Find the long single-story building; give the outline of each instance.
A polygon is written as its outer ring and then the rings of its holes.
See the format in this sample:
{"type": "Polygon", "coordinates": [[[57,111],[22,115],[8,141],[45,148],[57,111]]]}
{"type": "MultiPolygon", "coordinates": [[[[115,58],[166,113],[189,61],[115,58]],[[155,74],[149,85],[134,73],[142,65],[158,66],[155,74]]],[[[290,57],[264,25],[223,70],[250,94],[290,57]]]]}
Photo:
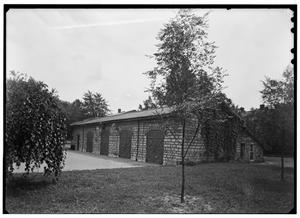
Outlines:
{"type": "MultiPolygon", "coordinates": [[[[72,147],[76,150],[84,152],[91,152],[96,154],[130,159],[134,160],[160,164],[176,164],[181,163],[181,151],[182,125],[175,121],[170,115],[172,111],[170,108],[161,108],[142,111],[132,111],[120,113],[114,115],[98,118],[89,119],[77,122],[71,124],[72,128],[72,147]]],[[[231,159],[245,161],[260,161],[263,157],[263,150],[259,143],[243,124],[241,118],[228,108],[223,105],[218,112],[220,114],[224,113],[233,118],[229,120],[236,122],[238,126],[238,131],[233,133],[231,129],[226,126],[228,120],[216,119],[204,135],[203,130],[198,132],[192,144],[189,146],[189,143],[193,137],[196,128],[196,124],[191,120],[187,122],[185,135],[186,141],[185,148],[189,147],[187,154],[185,160],[195,162],[214,161],[221,160],[224,154],[231,154],[231,159]],[[228,142],[228,134],[236,134],[233,141],[228,142]],[[221,134],[214,130],[217,128],[221,130],[221,134]],[[218,139],[218,143],[212,143],[210,142],[218,139]],[[214,146],[208,146],[209,143],[214,146]],[[225,143],[230,146],[224,146],[225,143]]]]}

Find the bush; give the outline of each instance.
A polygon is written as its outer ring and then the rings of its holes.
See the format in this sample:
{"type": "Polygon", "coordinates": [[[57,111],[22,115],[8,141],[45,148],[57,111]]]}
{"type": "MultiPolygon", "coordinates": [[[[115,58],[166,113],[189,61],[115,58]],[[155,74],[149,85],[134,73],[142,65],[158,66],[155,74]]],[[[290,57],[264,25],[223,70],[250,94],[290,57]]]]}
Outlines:
{"type": "Polygon", "coordinates": [[[40,167],[41,164],[46,163],[47,167],[44,167],[44,173],[49,174],[54,173],[55,177],[59,175],[64,165],[65,154],[63,147],[65,136],[65,118],[58,106],[58,98],[55,94],[55,90],[48,90],[47,85],[30,77],[29,79],[25,76],[12,72],[12,78],[7,79],[6,108],[6,121],[5,148],[6,164],[5,168],[7,176],[14,171],[14,163],[19,167],[21,163],[25,163],[25,171],[28,173],[36,167],[40,167]]]}

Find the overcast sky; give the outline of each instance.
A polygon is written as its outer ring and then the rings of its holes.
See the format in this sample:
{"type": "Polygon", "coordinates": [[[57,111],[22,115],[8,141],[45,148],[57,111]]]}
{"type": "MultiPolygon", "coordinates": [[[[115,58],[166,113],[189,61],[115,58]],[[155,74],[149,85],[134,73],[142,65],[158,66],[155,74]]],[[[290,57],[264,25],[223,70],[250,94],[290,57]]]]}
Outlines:
{"type": "MultiPolygon", "coordinates": [[[[76,99],[82,99],[83,94],[88,90],[101,93],[108,102],[114,114],[119,107],[123,110],[137,109],[139,104],[147,98],[148,94],[144,92],[149,86],[150,81],[143,73],[153,68],[154,62],[147,57],[155,52],[157,42],[156,37],[163,24],[176,14],[177,9],[14,9],[7,12],[7,36],[6,40],[7,50],[7,71],[13,70],[25,73],[48,84],[51,88],[55,88],[62,100],[72,101],[76,99]]],[[[259,91],[263,88],[261,81],[267,76],[278,79],[293,57],[289,50],[293,47],[293,36],[290,30],[292,26],[291,20],[292,12],[286,9],[234,9],[230,10],[212,9],[209,18],[209,40],[214,41],[218,47],[216,54],[216,65],[225,68],[229,75],[225,80],[226,89],[224,91],[233,102],[248,109],[252,107],[257,107],[262,103],[259,91]]],[[[204,14],[207,10],[199,10],[199,14],[204,14]]]]}

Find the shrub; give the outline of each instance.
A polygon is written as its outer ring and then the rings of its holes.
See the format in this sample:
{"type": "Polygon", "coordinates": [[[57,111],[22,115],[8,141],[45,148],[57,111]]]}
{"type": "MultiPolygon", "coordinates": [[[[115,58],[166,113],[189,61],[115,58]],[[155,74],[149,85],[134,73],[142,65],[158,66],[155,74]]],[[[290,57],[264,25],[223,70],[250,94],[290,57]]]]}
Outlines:
{"type": "Polygon", "coordinates": [[[45,83],[27,77],[23,75],[12,72],[12,77],[7,80],[6,105],[6,118],[5,151],[6,175],[10,175],[14,169],[14,164],[19,167],[21,163],[25,163],[25,171],[28,173],[36,167],[40,167],[45,162],[44,173],[47,175],[53,173],[57,179],[64,165],[65,154],[63,147],[66,132],[64,123],[65,119],[64,115],[58,105],[58,98],[53,89],[50,91],[45,83]]]}

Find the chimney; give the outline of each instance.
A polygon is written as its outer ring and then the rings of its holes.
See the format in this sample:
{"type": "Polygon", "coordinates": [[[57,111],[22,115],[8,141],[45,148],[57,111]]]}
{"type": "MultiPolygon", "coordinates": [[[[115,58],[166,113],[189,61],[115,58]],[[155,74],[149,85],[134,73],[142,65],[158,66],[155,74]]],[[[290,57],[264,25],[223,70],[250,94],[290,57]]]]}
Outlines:
{"type": "Polygon", "coordinates": [[[261,104],[260,106],[260,110],[263,110],[265,108],[264,104],[261,104]]]}
{"type": "Polygon", "coordinates": [[[119,107],[118,109],[118,113],[121,113],[121,109],[119,107]]]}

